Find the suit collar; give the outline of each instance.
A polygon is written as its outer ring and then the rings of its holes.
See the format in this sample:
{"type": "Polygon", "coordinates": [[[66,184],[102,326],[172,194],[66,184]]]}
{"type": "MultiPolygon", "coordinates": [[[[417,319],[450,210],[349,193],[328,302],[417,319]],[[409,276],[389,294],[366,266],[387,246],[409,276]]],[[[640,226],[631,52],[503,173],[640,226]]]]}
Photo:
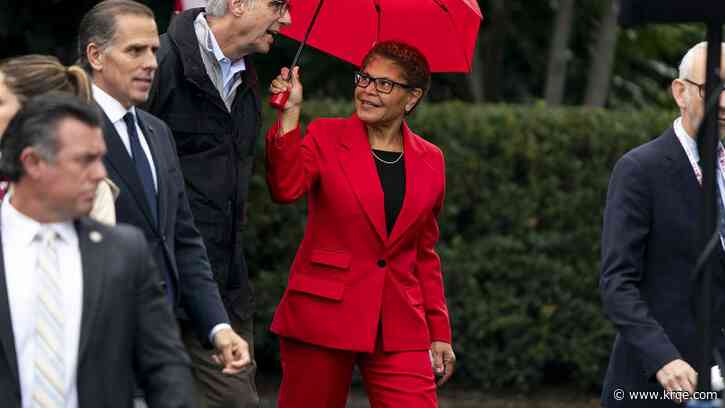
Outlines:
{"type": "Polygon", "coordinates": [[[406,180],[404,201],[399,215],[392,230],[388,245],[393,245],[415,222],[423,211],[424,199],[427,195],[430,184],[426,182],[435,179],[429,174],[434,170],[429,160],[427,148],[423,144],[419,136],[415,135],[408,126],[407,122],[403,121],[403,142],[406,159],[405,166],[405,180],[406,180]]]}
{"type": "MultiPolygon", "coordinates": [[[[169,27],[168,34],[170,41],[180,56],[179,60],[183,68],[184,77],[201,90],[208,94],[223,111],[228,111],[218,92],[209,79],[202,59],[200,54],[198,41],[194,27],[194,21],[200,13],[204,12],[204,8],[193,8],[185,11],[176,16],[169,27]]],[[[242,87],[249,88],[255,93],[255,97],[259,99],[258,86],[258,77],[253,65],[253,55],[247,55],[243,57],[245,62],[245,69],[242,73],[242,84],[237,90],[237,94],[244,93],[242,87]]]]}
{"type": "Polygon", "coordinates": [[[118,101],[103,90],[94,83],[92,86],[92,90],[94,99],[98,105],[111,122],[111,123],[115,123],[122,119],[129,112],[136,114],[134,107],[127,109],[118,101]]]}
{"type": "Polygon", "coordinates": [[[384,201],[384,195],[375,163],[371,153],[367,132],[364,124],[355,114],[345,120],[345,131],[340,132],[338,137],[340,148],[340,164],[360,204],[380,239],[388,245],[394,244],[418,218],[422,209],[426,186],[425,180],[431,180],[429,174],[432,170],[427,154],[427,148],[409,128],[406,122],[403,123],[403,149],[405,157],[405,194],[402,208],[390,235],[387,234],[384,201]]]}
{"type": "Polygon", "coordinates": [[[693,214],[699,214],[702,208],[703,202],[702,191],[689,160],[682,145],[675,134],[674,128],[669,128],[660,138],[665,160],[666,175],[674,189],[682,193],[683,198],[687,203],[688,208],[693,209],[693,214]]]}

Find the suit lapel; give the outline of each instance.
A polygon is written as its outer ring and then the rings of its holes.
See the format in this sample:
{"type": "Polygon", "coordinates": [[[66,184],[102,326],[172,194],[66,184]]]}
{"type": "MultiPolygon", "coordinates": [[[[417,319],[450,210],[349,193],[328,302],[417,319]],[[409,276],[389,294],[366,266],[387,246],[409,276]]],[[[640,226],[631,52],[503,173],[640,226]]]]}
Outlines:
{"type": "Polygon", "coordinates": [[[82,266],[83,286],[82,314],[79,346],[78,363],[82,361],[83,355],[88,346],[90,334],[94,332],[94,326],[100,307],[103,292],[104,270],[108,266],[104,264],[104,260],[99,248],[104,238],[100,232],[96,230],[89,224],[87,219],[83,218],[75,222],[77,233],[82,266]]]}
{"type": "Polygon", "coordinates": [[[168,199],[167,194],[168,189],[166,176],[161,172],[167,167],[161,165],[163,160],[165,160],[165,156],[160,153],[161,149],[159,145],[158,136],[154,127],[148,125],[143,112],[136,108],[139,125],[142,130],[150,148],[156,173],[157,187],[157,194],[159,225],[161,230],[165,224],[167,215],[165,211],[168,199]]]}
{"type": "Polygon", "coordinates": [[[405,164],[405,194],[402,208],[393,227],[388,245],[393,245],[418,218],[422,210],[422,206],[426,195],[426,181],[434,179],[429,174],[432,168],[427,161],[425,151],[410,130],[406,122],[403,122],[403,137],[405,164]]]}
{"type": "MultiPolygon", "coordinates": [[[[132,159],[123,143],[114,126],[106,114],[103,112],[104,126],[104,137],[107,147],[106,160],[126,185],[128,194],[135,200],[150,224],[155,228],[155,223],[148,204],[141,180],[132,159]]],[[[122,194],[125,188],[121,188],[122,194]]]]}
{"type": "Polygon", "coordinates": [[[673,189],[680,191],[689,208],[693,210],[693,214],[700,214],[703,207],[703,202],[702,189],[695,175],[692,167],[683,147],[675,135],[674,129],[670,129],[664,136],[666,142],[665,147],[665,157],[667,161],[667,170],[672,181],[673,189]]]}
{"type": "Polygon", "coordinates": [[[2,240],[0,236],[0,339],[9,370],[14,382],[17,386],[17,390],[20,390],[18,369],[17,360],[12,323],[5,276],[4,261],[2,246],[2,240]]]}
{"type": "Polygon", "coordinates": [[[383,242],[387,241],[387,233],[385,221],[384,196],[375,164],[372,157],[366,131],[362,122],[354,117],[345,121],[348,125],[346,131],[340,132],[340,165],[366,215],[383,242]]]}

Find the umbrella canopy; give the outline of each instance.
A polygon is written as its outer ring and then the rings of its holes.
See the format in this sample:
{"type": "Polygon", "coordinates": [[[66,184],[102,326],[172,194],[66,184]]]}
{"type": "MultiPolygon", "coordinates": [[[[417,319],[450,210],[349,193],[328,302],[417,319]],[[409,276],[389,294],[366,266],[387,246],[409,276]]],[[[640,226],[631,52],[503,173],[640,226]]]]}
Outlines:
{"type": "MultiPolygon", "coordinates": [[[[325,0],[308,40],[310,46],[358,66],[367,52],[377,42],[388,40],[398,40],[416,47],[426,56],[433,72],[470,72],[472,59],[482,16],[477,0],[325,0]]],[[[319,0],[292,0],[290,10],[293,24],[282,29],[281,34],[302,42],[319,0]]]]}

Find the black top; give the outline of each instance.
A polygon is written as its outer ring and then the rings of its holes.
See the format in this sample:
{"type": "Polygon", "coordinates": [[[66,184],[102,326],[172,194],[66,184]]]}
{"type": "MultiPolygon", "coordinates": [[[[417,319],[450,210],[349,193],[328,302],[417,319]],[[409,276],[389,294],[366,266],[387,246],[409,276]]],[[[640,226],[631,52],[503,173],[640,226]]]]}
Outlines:
{"type": "Polygon", "coordinates": [[[386,216],[387,232],[389,236],[402,207],[405,193],[405,170],[404,159],[399,152],[384,151],[373,149],[373,152],[379,157],[374,159],[384,194],[384,204],[386,216]],[[396,162],[393,164],[383,163],[379,158],[388,162],[396,162]]]}

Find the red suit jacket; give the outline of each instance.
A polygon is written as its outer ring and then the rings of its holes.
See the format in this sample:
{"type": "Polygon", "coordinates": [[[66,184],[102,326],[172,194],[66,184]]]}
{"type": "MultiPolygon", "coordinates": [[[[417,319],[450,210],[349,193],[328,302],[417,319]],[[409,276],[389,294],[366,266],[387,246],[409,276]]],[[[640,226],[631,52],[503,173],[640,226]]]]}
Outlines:
{"type": "Polygon", "coordinates": [[[389,237],[386,230],[383,192],[363,123],[354,114],[351,118],[319,119],[310,124],[303,140],[299,127],[280,137],[277,123],[267,134],[267,181],[273,200],[289,204],[307,193],[308,219],[304,236],[292,265],[286,290],[274,316],[271,328],[278,335],[330,348],[372,353],[375,348],[377,329],[381,329],[383,351],[427,350],[433,341],[451,342],[451,331],[443,287],[440,260],[434,249],[439,236],[437,217],[443,204],[445,185],[444,159],[440,149],[413,133],[404,123],[403,134],[406,185],[404,203],[389,237]]]}

